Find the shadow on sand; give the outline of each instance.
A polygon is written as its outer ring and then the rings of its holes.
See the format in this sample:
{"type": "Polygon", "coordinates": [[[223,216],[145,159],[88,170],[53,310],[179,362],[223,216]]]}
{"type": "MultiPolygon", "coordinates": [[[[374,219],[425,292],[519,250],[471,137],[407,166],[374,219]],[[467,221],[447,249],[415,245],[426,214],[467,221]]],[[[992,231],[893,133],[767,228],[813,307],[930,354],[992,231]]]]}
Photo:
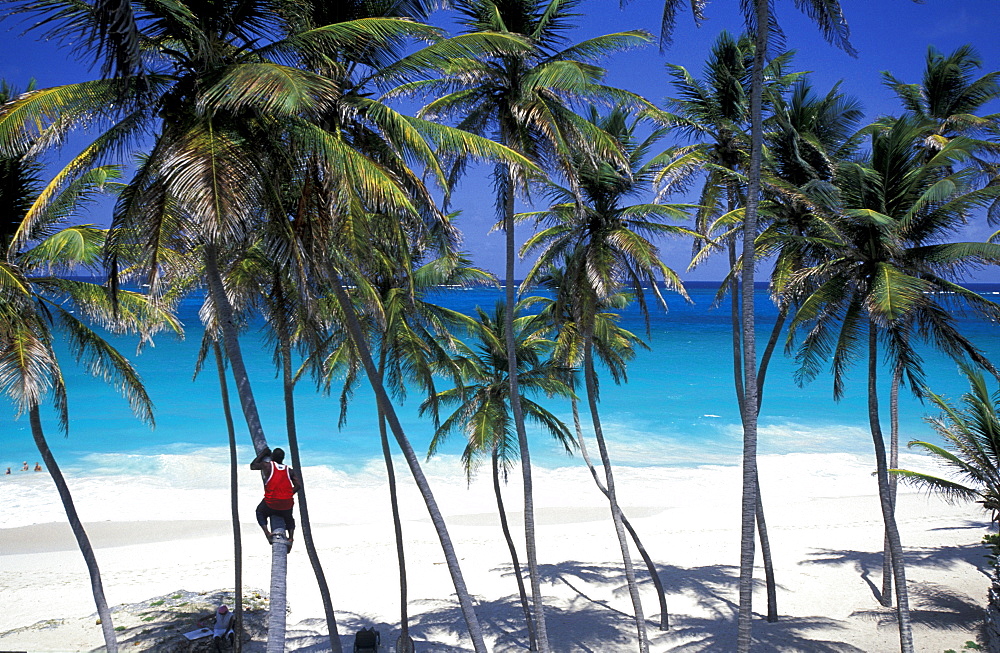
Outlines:
{"type": "MultiPolygon", "coordinates": [[[[570,562],[539,566],[544,592],[561,597],[546,605],[546,622],[553,652],[599,653],[611,650],[630,650],[636,638],[632,616],[620,608],[628,605],[624,573],[620,565],[570,562]]],[[[738,569],[731,565],[712,565],[689,568],[659,564],[657,571],[666,589],[668,606],[682,595],[685,606],[695,605],[699,614],[672,614],[670,631],[658,630],[659,615],[652,581],[644,569],[637,569],[645,609],[649,611],[646,624],[652,650],[687,652],[735,650],[737,606],[734,601],[738,569]]],[[[754,651],[807,651],[818,653],[862,653],[864,649],[824,637],[848,628],[848,623],[824,616],[781,616],[777,623],[768,623],[757,613],[754,625],[754,651]]],[[[425,601],[413,603],[410,633],[419,652],[466,653],[472,650],[460,608],[455,600],[425,601]],[[445,645],[441,641],[459,641],[460,645],[445,645]]],[[[968,597],[931,582],[910,583],[911,615],[915,624],[934,629],[976,629],[981,622],[982,606],[968,597]]],[[[527,650],[528,639],[521,604],[516,593],[493,600],[476,602],[478,615],[494,651],[501,653],[527,650]]],[[[987,565],[981,544],[906,550],[907,568],[947,569],[958,563],[967,563],[985,572],[987,565]]],[[[877,601],[879,589],[869,576],[881,574],[881,552],[818,549],[802,565],[852,565],[870,586],[877,601]]],[[[389,651],[399,633],[395,624],[374,623],[357,614],[337,613],[345,652],[352,649],[354,632],[365,626],[375,626],[381,633],[383,646],[389,651]]],[[[895,622],[893,611],[873,605],[872,609],[855,611],[851,616],[892,628],[895,622]]],[[[291,630],[289,640],[298,651],[325,651],[321,640],[305,632],[291,630]]],[[[492,570],[514,587],[512,566],[506,565],[492,570]]],[[[321,620],[302,626],[324,629],[321,620]]],[[[980,528],[981,524],[971,522],[958,528],[980,528]]]]}

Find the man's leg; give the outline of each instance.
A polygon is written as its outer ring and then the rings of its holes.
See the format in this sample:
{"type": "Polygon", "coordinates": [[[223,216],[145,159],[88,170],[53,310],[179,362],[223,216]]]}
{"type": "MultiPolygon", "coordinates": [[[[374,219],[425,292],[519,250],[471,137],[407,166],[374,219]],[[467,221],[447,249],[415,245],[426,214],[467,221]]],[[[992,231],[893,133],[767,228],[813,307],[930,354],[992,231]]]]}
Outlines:
{"type": "Polygon", "coordinates": [[[272,535],[271,531],[269,530],[267,520],[271,513],[270,509],[263,500],[256,508],[256,518],[258,523],[262,529],[269,543],[270,543],[272,535]]]}

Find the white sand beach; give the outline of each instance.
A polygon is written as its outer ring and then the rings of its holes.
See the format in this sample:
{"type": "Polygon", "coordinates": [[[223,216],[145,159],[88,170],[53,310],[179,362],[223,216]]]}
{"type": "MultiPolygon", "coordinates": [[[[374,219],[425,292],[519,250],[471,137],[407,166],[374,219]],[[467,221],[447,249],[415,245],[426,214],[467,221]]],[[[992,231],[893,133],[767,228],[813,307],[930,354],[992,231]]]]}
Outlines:
{"type": "MultiPolygon", "coordinates": [[[[881,585],[881,520],[870,459],[847,454],[792,454],[761,457],[761,480],[778,584],[779,623],[755,620],[756,651],[898,651],[894,612],[879,606],[874,594],[881,585]]],[[[654,651],[726,651],[734,649],[739,537],[739,467],[722,465],[691,468],[618,468],[621,503],[657,565],[666,588],[672,629],[660,632],[656,594],[640,560],[639,577],[654,651]]],[[[201,592],[232,588],[232,547],[226,478],[221,469],[204,487],[172,488],[168,479],[76,476],[68,479],[96,550],[109,605],[134,603],[178,590],[201,592]]],[[[634,626],[617,544],[606,505],[582,466],[534,472],[539,551],[551,643],[555,651],[634,651],[634,626]]],[[[47,475],[13,475],[5,478],[0,522],[0,650],[89,651],[102,648],[86,569],[47,475]]],[[[353,634],[360,626],[375,624],[387,645],[394,641],[398,627],[397,568],[384,475],[373,462],[370,472],[348,476],[319,468],[305,468],[315,538],[330,585],[345,650],[350,650],[353,634]]],[[[953,506],[903,488],[899,497],[898,522],[904,544],[917,650],[938,653],[976,638],[988,585],[982,537],[988,524],[977,504],[953,506]]],[[[454,461],[435,461],[428,469],[493,651],[526,650],[523,623],[488,476],[480,477],[468,489],[454,461]]],[[[419,651],[472,651],[436,536],[406,469],[399,469],[409,578],[411,630],[419,651]]],[[[324,627],[322,606],[300,533],[289,559],[289,650],[325,650],[317,633],[324,627]]],[[[268,588],[270,550],[252,517],[260,482],[249,472],[241,477],[245,588],[268,588]]],[[[506,501],[516,533],[521,531],[519,475],[512,475],[506,501]]],[[[753,607],[763,614],[765,601],[762,581],[753,607]]],[[[904,467],[924,460],[904,453],[904,467]]]]}

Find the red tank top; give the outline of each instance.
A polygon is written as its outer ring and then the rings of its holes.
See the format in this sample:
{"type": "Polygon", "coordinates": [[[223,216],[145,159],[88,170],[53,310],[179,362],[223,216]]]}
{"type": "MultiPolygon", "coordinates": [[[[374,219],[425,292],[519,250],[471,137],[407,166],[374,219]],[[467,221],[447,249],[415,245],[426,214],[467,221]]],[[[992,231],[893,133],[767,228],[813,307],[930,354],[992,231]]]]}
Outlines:
{"type": "Polygon", "coordinates": [[[293,507],[294,486],[290,477],[290,468],[286,465],[279,464],[271,461],[271,472],[265,483],[264,501],[270,507],[276,510],[287,510],[293,507]]]}

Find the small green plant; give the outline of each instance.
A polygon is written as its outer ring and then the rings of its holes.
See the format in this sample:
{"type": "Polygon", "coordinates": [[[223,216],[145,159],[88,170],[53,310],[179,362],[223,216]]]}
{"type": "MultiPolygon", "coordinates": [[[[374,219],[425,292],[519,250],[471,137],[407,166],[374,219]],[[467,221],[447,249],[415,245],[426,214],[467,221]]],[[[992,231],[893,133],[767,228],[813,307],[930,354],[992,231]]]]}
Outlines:
{"type": "Polygon", "coordinates": [[[171,596],[172,599],[176,599],[181,598],[182,594],[176,594],[171,596]]]}
{"type": "Polygon", "coordinates": [[[984,535],[982,542],[991,551],[985,556],[994,568],[997,568],[1000,557],[1000,533],[991,533],[984,535]]]}
{"type": "Polygon", "coordinates": [[[142,621],[147,622],[154,620],[156,618],[153,616],[142,617],[142,621]]]}
{"type": "Polygon", "coordinates": [[[126,630],[126,627],[124,626],[117,626],[113,629],[116,631],[121,632],[126,630]]]}
{"type": "Polygon", "coordinates": [[[158,600],[151,603],[150,606],[153,607],[161,605],[165,603],[165,600],[160,599],[162,600],[158,600]]]}
{"type": "MultiPolygon", "coordinates": [[[[983,650],[982,646],[977,643],[973,641],[967,641],[964,645],[961,650],[964,651],[976,651],[983,650]]],[[[948,649],[943,653],[959,653],[952,649],[948,649]]]]}

